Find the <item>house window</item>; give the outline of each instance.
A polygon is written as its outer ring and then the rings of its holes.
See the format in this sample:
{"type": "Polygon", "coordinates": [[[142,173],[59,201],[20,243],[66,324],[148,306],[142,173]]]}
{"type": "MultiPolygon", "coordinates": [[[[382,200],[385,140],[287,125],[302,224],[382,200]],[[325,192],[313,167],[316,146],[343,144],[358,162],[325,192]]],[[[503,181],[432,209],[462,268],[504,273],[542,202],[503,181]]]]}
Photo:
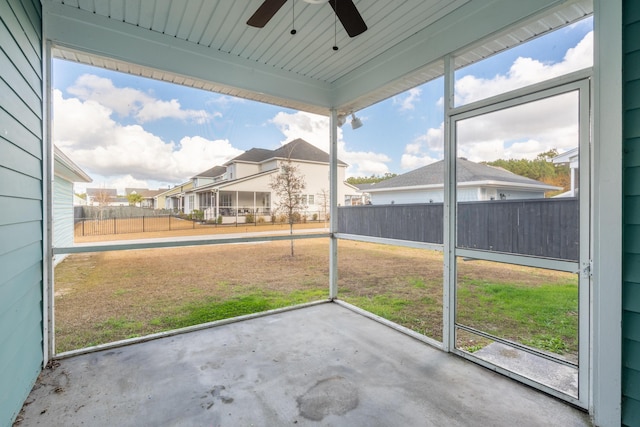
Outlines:
{"type": "Polygon", "coordinates": [[[308,205],[312,205],[315,204],[314,195],[310,195],[312,194],[308,195],[308,205]]]}
{"type": "Polygon", "coordinates": [[[220,206],[227,207],[231,207],[232,205],[232,200],[231,194],[221,194],[220,197],[220,206]]]}

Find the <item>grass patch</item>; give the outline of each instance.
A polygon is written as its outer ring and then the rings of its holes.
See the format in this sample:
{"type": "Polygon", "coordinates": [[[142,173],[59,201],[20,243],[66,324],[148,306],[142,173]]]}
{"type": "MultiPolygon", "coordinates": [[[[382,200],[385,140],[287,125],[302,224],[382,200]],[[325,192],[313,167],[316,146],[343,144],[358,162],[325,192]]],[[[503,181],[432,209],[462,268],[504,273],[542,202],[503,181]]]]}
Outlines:
{"type": "Polygon", "coordinates": [[[577,353],[578,321],[577,313],[578,301],[577,283],[566,283],[542,284],[538,286],[526,286],[510,283],[489,283],[485,281],[469,280],[461,283],[458,289],[458,322],[495,335],[558,354],[577,353]]]}
{"type": "Polygon", "coordinates": [[[150,320],[154,324],[169,329],[174,329],[255,313],[281,308],[327,297],[327,293],[319,290],[306,290],[304,291],[296,291],[286,294],[271,292],[257,292],[235,297],[222,301],[217,301],[212,298],[208,298],[204,301],[186,304],[178,309],[176,314],[150,320]]]}

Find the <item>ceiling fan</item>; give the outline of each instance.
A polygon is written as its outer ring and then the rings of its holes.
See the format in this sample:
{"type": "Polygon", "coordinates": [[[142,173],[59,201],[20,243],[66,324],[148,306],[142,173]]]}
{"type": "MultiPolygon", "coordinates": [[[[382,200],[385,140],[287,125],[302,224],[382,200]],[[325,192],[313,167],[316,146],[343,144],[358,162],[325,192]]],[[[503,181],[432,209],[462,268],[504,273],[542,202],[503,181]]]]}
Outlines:
{"type": "MultiPolygon", "coordinates": [[[[352,0],[328,0],[336,15],[350,37],[355,37],[367,30],[367,26],[357,9],[352,0]]],[[[285,3],[288,0],[265,0],[250,18],[247,22],[248,25],[259,28],[263,28],[285,3]]],[[[304,0],[308,3],[322,3],[327,0],[304,0]]]]}

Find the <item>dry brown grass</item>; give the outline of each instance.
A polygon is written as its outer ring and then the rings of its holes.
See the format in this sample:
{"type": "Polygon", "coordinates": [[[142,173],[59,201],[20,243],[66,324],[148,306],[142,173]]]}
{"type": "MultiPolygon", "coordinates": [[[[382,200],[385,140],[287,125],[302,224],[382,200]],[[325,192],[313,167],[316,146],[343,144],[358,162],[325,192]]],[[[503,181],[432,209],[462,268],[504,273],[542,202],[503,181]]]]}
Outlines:
{"type": "MultiPolygon", "coordinates": [[[[189,316],[205,307],[213,307],[231,301],[255,311],[328,297],[328,238],[295,240],[296,257],[289,257],[289,241],[120,251],[71,255],[55,268],[56,334],[58,352],[170,329],[210,318],[189,316]]],[[[441,252],[342,240],[339,244],[339,297],[347,301],[436,339],[442,339],[442,319],[443,258],[441,252]]],[[[520,288],[534,288],[546,283],[567,282],[567,273],[478,261],[459,261],[459,281],[473,291],[465,295],[470,304],[480,304],[484,282],[507,283],[520,288]]],[[[479,326],[491,327],[504,314],[487,312],[487,318],[474,314],[479,326]]],[[[505,336],[520,340],[521,329],[531,329],[529,324],[514,324],[505,336]]],[[[238,315],[236,311],[230,311],[230,316],[238,315]]]]}

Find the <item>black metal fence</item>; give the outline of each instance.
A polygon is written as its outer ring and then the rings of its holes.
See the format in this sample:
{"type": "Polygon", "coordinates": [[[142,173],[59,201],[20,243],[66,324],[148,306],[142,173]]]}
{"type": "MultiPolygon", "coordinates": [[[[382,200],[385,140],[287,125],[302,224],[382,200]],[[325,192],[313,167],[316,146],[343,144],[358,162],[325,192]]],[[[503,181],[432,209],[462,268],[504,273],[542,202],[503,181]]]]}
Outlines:
{"type": "MultiPolygon", "coordinates": [[[[579,260],[579,207],[577,198],[558,198],[553,199],[504,200],[475,202],[458,202],[457,247],[502,252],[568,260],[579,260]]],[[[342,207],[338,208],[338,230],[342,233],[441,244],[443,244],[443,203],[391,205],[373,205],[342,207]]]]}
{"type": "Polygon", "coordinates": [[[124,218],[114,217],[105,219],[89,218],[76,218],[75,225],[75,236],[90,236],[147,232],[156,232],[196,228],[196,222],[188,219],[184,219],[171,215],[153,216],[128,217],[124,218]]]}

